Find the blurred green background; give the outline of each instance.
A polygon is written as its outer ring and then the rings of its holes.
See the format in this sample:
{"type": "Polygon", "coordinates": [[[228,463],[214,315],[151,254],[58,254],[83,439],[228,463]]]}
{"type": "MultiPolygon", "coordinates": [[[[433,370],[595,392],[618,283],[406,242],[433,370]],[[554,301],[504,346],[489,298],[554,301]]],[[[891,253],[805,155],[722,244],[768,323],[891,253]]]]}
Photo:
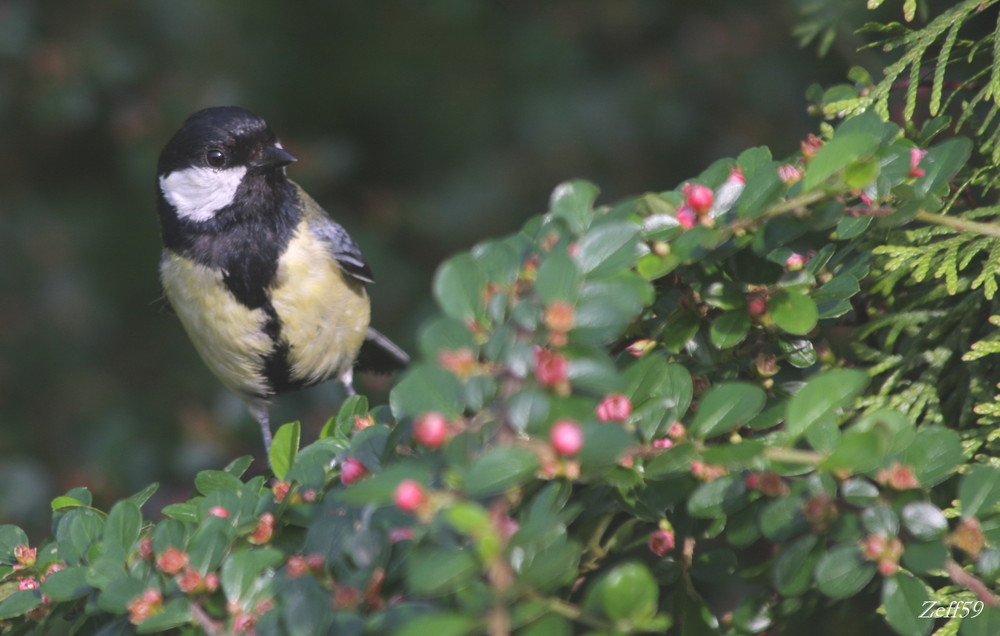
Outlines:
{"type": "MultiPolygon", "coordinates": [[[[207,105],[239,104],[265,117],[299,161],[288,171],[356,237],[377,276],[372,292],[376,325],[412,352],[420,321],[433,309],[429,280],[441,259],[486,237],[505,234],[545,208],[549,191],[563,179],[582,176],[602,186],[602,201],[675,186],[713,161],[765,143],[778,155],[791,153],[816,122],[807,117],[804,94],[809,83],[839,83],[856,59],[849,46],[823,56],[799,47],[791,33],[798,19],[796,2],[617,0],[610,2],[454,0],[284,3],[256,1],[47,2],[4,0],[0,5],[0,393],[0,520],[37,528],[53,495],[82,484],[92,489],[100,506],[158,479],[162,502],[189,494],[190,479],[199,468],[220,467],[238,455],[263,451],[258,430],[241,405],[205,369],[176,321],[159,299],[157,264],[160,249],[154,202],[155,161],[160,148],[188,114],[207,105]]],[[[274,421],[302,420],[309,441],[343,396],[333,383],[282,400],[274,421]]],[[[385,382],[361,379],[358,388],[384,401],[385,382]]]]}

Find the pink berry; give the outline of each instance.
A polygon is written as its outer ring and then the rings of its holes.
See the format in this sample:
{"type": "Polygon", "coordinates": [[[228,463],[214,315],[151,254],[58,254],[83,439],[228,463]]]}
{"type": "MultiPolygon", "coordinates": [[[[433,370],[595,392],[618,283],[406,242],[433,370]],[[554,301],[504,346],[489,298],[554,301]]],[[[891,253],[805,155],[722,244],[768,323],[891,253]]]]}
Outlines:
{"type": "Polygon", "coordinates": [[[786,258],[785,265],[786,270],[791,271],[799,271],[805,266],[807,259],[801,254],[797,253],[793,253],[786,258]]]}
{"type": "Polygon", "coordinates": [[[550,441],[556,453],[563,456],[572,456],[577,454],[583,446],[584,442],[584,435],[580,427],[576,422],[569,420],[562,420],[555,423],[550,432],[550,441]]]}
{"type": "Polygon", "coordinates": [[[648,543],[648,549],[658,556],[663,556],[675,547],[675,537],[673,532],[661,528],[651,533],[648,543]]]}
{"type": "Polygon", "coordinates": [[[414,425],[413,434],[417,442],[429,448],[439,448],[447,441],[449,434],[448,423],[444,416],[438,412],[429,412],[418,418],[414,425]]]}
{"type": "Polygon", "coordinates": [[[215,516],[221,518],[228,518],[229,514],[228,510],[221,506],[214,506],[208,510],[208,515],[215,516]]]}
{"type": "Polygon", "coordinates": [[[414,480],[410,479],[406,479],[399,483],[396,488],[394,494],[394,504],[401,510],[405,512],[416,512],[427,500],[427,496],[422,486],[414,480]]]}
{"type": "Polygon", "coordinates": [[[611,394],[604,398],[597,408],[597,413],[599,420],[603,422],[616,421],[627,421],[632,412],[632,404],[628,397],[623,394],[611,394]]]}
{"type": "Polygon", "coordinates": [[[924,176],[926,173],[924,169],[918,166],[927,153],[926,150],[915,148],[910,148],[910,168],[908,176],[911,178],[918,178],[924,176]]]}
{"type": "Polygon", "coordinates": [[[714,194],[711,188],[698,184],[692,184],[688,183],[683,186],[681,191],[685,195],[687,205],[692,209],[700,216],[704,216],[710,211],[714,201],[714,194]]]}
{"type": "Polygon", "coordinates": [[[697,223],[697,216],[694,210],[689,205],[683,205],[676,211],[676,218],[679,224],[685,229],[692,229],[697,223]]]}
{"type": "Polygon", "coordinates": [[[349,485],[363,478],[368,475],[368,471],[364,465],[358,460],[352,457],[348,457],[343,462],[341,468],[341,480],[344,485],[349,485]]]}
{"type": "Polygon", "coordinates": [[[561,384],[567,380],[569,364],[565,357],[558,353],[539,347],[535,351],[535,363],[534,374],[539,383],[545,386],[556,386],[561,384]]]}

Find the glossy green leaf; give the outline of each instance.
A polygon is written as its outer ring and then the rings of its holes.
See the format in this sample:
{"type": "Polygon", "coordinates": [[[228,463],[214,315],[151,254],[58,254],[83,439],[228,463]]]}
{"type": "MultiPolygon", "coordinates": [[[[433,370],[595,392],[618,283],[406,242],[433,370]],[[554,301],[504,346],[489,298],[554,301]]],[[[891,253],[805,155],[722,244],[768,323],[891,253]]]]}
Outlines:
{"type": "Polygon", "coordinates": [[[256,580],[263,575],[270,569],[275,568],[285,560],[285,556],[280,550],[268,548],[250,549],[244,548],[231,553],[222,564],[220,579],[220,584],[228,602],[233,603],[245,598],[253,590],[256,580]]]}
{"type": "Polygon", "coordinates": [[[712,481],[699,485],[691,495],[687,502],[688,511],[692,516],[700,518],[714,518],[723,516],[726,512],[732,508],[732,504],[740,499],[746,493],[746,487],[743,479],[737,475],[726,475],[712,481]]]}
{"type": "Polygon", "coordinates": [[[42,604],[41,593],[37,590],[18,590],[0,601],[0,620],[8,619],[20,616],[42,604]]]}
{"type": "Polygon", "coordinates": [[[931,487],[950,477],[962,461],[962,454],[960,438],[957,432],[942,427],[932,426],[919,429],[912,444],[904,451],[903,462],[912,468],[921,486],[931,487]]]}
{"type": "Polygon", "coordinates": [[[793,335],[804,335],[808,333],[816,326],[819,314],[816,304],[810,297],[794,289],[784,289],[771,296],[768,303],[770,314],[776,325],[786,332],[793,335]]]}
{"type": "Polygon", "coordinates": [[[816,566],[815,577],[819,591],[832,599],[844,599],[855,595],[872,579],[875,573],[875,564],[864,560],[857,547],[853,545],[843,545],[832,548],[823,555],[816,566]]]}
{"type": "Polygon", "coordinates": [[[535,288],[540,298],[547,303],[557,300],[574,302],[579,294],[579,289],[583,279],[583,274],[577,262],[564,251],[556,251],[545,256],[538,268],[535,281],[535,288]]]}
{"type": "Polygon", "coordinates": [[[407,584],[414,593],[433,597],[447,595],[465,587],[478,574],[479,566],[470,549],[442,548],[427,548],[413,553],[407,563],[407,584]]]}
{"type": "Polygon", "coordinates": [[[482,309],[482,301],[486,280],[474,258],[469,253],[462,253],[447,260],[438,268],[433,281],[433,293],[442,310],[448,315],[466,322],[475,319],[482,309]]]}
{"type": "Polygon", "coordinates": [[[635,224],[627,222],[607,222],[593,226],[577,243],[576,260],[583,272],[591,276],[595,276],[621,269],[627,269],[635,265],[636,257],[636,247],[639,229],[635,224]]]}
{"type": "Polygon", "coordinates": [[[867,472],[878,468],[882,466],[886,449],[881,435],[874,431],[859,431],[851,429],[843,434],[830,456],[819,465],[823,470],[848,470],[852,472],[867,472]]]}
{"type": "Polygon", "coordinates": [[[690,426],[689,432],[696,436],[706,438],[725,433],[740,427],[760,412],[766,401],[766,395],[760,387],[745,382],[726,382],[714,386],[703,398],[690,426]]]}
{"type": "Polygon", "coordinates": [[[435,411],[441,412],[450,417],[458,415],[462,410],[462,388],[455,376],[436,365],[425,363],[411,368],[396,385],[390,395],[390,403],[393,414],[397,420],[410,416],[414,417],[426,412],[435,411]]]}
{"type": "Polygon", "coordinates": [[[87,567],[70,567],[53,573],[47,576],[41,585],[41,592],[49,597],[53,602],[60,602],[73,600],[81,598],[92,590],[87,581],[87,567]]]}
{"type": "Polygon", "coordinates": [[[471,497],[477,498],[501,493],[507,489],[524,483],[533,477],[539,466],[538,459],[535,454],[525,449],[513,447],[501,447],[490,451],[473,462],[465,478],[464,491],[471,497]]]}
{"type": "Polygon", "coordinates": [[[142,515],[137,505],[128,500],[118,501],[112,508],[106,520],[103,538],[105,542],[111,542],[125,549],[130,549],[138,537],[142,522],[142,515]]]}
{"type": "Polygon", "coordinates": [[[136,627],[136,634],[149,634],[160,633],[192,622],[191,603],[186,597],[170,599],[164,604],[163,609],[136,627]]]}
{"type": "Polygon", "coordinates": [[[837,369],[816,375],[792,397],[788,404],[785,420],[787,432],[791,440],[797,439],[811,427],[822,421],[834,422],[839,412],[851,404],[869,382],[868,375],[862,371],[847,369],[837,369]]]}
{"type": "Polygon", "coordinates": [[[893,509],[888,506],[883,504],[878,504],[864,509],[861,516],[862,523],[865,529],[870,533],[885,537],[894,537],[898,534],[900,522],[899,518],[893,509]]]}
{"type": "Polygon", "coordinates": [[[1000,498],[1000,470],[993,466],[987,465],[974,465],[963,476],[959,485],[959,500],[963,517],[977,516],[982,512],[984,516],[994,510],[1000,498]]]}
{"type": "Polygon", "coordinates": [[[394,636],[424,636],[428,635],[439,636],[464,636],[477,630],[477,620],[465,614],[453,613],[434,613],[419,616],[403,625],[401,629],[394,632],[394,636]]]}
{"type": "Polygon", "coordinates": [[[710,339],[713,345],[720,349],[726,349],[736,346],[746,338],[750,325],[749,316],[745,310],[740,309],[723,313],[712,321],[710,328],[710,339]]]}
{"type": "Polygon", "coordinates": [[[611,569],[599,582],[599,594],[602,608],[608,617],[616,621],[621,620],[636,624],[649,619],[656,613],[659,594],[658,586],[653,576],[643,564],[636,562],[627,562],[611,569]]]}
{"type": "Polygon", "coordinates": [[[295,458],[298,452],[301,438],[301,424],[297,421],[283,424],[274,435],[269,452],[269,460],[272,471],[277,479],[282,480],[294,466],[295,458]]]}
{"type": "Polygon", "coordinates": [[[570,230],[577,234],[582,234],[587,228],[591,221],[593,204],[600,190],[592,183],[581,180],[573,180],[561,184],[554,189],[550,198],[549,209],[551,218],[564,220],[570,230]]]}
{"type": "Polygon", "coordinates": [[[925,175],[916,182],[915,189],[918,194],[923,195],[934,192],[940,188],[945,188],[948,182],[966,162],[970,156],[973,145],[970,139],[962,137],[956,137],[945,141],[929,149],[927,154],[921,162],[921,168],[925,170],[925,175]]]}
{"type": "Polygon", "coordinates": [[[907,572],[903,571],[885,579],[882,586],[881,601],[886,613],[886,620],[898,634],[905,636],[927,636],[935,626],[934,621],[921,617],[927,607],[926,602],[931,599],[930,593],[926,585],[907,572]]]}
{"type": "Polygon", "coordinates": [[[813,571],[821,555],[823,550],[816,550],[818,539],[816,535],[808,534],[780,548],[782,549],[774,563],[773,574],[776,588],[784,596],[797,596],[807,591],[812,581],[813,571]]]}
{"type": "Polygon", "coordinates": [[[5,557],[5,561],[13,558],[14,549],[19,545],[27,545],[29,540],[26,534],[20,527],[9,524],[0,525],[0,553],[5,557]]]}
{"type": "Polygon", "coordinates": [[[196,475],[195,480],[195,485],[198,491],[203,495],[219,490],[235,491],[242,488],[242,481],[228,472],[217,470],[203,470],[196,475]]]}
{"type": "Polygon", "coordinates": [[[948,528],[947,520],[941,510],[930,502],[919,501],[909,503],[903,506],[901,513],[903,524],[912,535],[919,540],[926,541],[940,537],[948,528]]]}
{"type": "Polygon", "coordinates": [[[874,152],[879,143],[880,139],[873,135],[861,133],[836,134],[833,139],[823,145],[810,162],[802,181],[802,192],[807,192],[821,185],[851,163],[874,152]]]}

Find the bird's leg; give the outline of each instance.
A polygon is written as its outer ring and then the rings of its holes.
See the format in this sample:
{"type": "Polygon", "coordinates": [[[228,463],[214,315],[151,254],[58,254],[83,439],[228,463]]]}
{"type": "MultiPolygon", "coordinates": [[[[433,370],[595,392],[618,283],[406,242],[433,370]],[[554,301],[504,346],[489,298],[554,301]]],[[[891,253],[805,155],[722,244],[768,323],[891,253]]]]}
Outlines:
{"type": "Polygon", "coordinates": [[[347,369],[340,377],[340,381],[344,386],[349,397],[357,394],[353,386],[353,366],[347,369]]]}
{"type": "Polygon", "coordinates": [[[260,425],[265,447],[266,454],[269,454],[272,438],[269,420],[269,406],[265,403],[252,403],[248,405],[250,412],[260,425]]]}

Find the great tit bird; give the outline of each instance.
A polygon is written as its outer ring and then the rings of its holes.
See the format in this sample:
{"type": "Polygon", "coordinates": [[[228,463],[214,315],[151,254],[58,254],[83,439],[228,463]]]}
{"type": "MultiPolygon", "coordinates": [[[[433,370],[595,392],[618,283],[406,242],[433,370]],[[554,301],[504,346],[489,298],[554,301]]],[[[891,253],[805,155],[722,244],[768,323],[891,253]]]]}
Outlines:
{"type": "Polygon", "coordinates": [[[410,359],[405,352],[369,325],[370,307],[366,287],[374,278],[355,241],[301,187],[286,177],[285,167],[297,159],[286,151],[263,119],[239,107],[216,107],[202,110],[190,116],[163,149],[158,162],[158,207],[164,248],[159,265],[164,294],[206,364],[228,388],[243,398],[261,427],[267,449],[270,445],[269,406],[274,395],[338,377],[353,395],[352,372],[355,367],[386,373],[405,367],[410,359]]]}

